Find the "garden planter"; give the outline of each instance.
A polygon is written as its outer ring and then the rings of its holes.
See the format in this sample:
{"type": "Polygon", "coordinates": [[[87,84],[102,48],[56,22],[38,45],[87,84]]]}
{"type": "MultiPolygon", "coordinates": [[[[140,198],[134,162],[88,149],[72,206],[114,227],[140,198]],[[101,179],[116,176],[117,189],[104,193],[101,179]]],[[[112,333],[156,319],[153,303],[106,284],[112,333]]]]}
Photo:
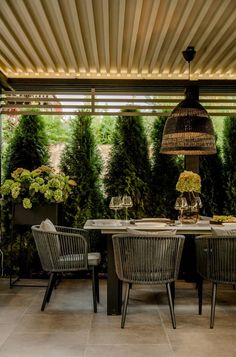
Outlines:
{"type": "Polygon", "coordinates": [[[47,218],[51,220],[54,224],[59,224],[59,205],[55,204],[39,206],[34,207],[30,209],[26,209],[20,204],[15,204],[13,207],[13,224],[16,225],[32,225],[39,224],[44,220],[47,218]]]}

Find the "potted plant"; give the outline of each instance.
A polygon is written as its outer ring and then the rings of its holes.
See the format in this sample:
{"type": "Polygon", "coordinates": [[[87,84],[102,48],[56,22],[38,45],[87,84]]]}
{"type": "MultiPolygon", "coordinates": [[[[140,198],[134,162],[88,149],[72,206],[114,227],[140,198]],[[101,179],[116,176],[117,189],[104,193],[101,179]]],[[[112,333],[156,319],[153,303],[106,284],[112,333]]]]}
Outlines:
{"type": "MultiPolygon", "coordinates": [[[[6,179],[0,189],[1,194],[4,201],[11,201],[13,204],[13,219],[15,224],[37,224],[43,219],[49,216],[51,211],[47,209],[53,206],[57,208],[57,204],[65,202],[69,196],[73,187],[76,186],[76,182],[63,173],[56,173],[50,166],[43,165],[31,171],[23,168],[17,168],[11,175],[12,179],[6,179]]],[[[56,216],[57,213],[53,213],[53,221],[57,221],[56,216]]]]}

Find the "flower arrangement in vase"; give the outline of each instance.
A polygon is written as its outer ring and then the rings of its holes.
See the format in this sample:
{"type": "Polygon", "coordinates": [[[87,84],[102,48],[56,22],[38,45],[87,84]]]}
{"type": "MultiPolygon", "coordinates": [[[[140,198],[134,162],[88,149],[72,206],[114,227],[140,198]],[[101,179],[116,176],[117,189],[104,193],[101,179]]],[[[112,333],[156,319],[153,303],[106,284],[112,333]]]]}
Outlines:
{"type": "Polygon", "coordinates": [[[183,223],[196,223],[199,217],[199,210],[202,206],[201,200],[198,194],[201,192],[201,179],[198,174],[191,171],[185,171],[180,174],[178,181],[176,185],[176,190],[181,192],[181,196],[177,198],[175,205],[175,209],[179,210],[180,212],[179,220],[183,223]]]}

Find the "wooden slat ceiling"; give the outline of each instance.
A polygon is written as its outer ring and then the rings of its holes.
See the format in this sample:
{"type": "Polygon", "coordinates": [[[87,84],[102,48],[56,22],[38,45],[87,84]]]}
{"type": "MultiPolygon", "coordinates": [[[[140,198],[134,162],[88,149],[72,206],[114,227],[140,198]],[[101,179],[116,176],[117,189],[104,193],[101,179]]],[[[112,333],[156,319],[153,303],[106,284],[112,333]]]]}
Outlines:
{"type": "Polygon", "coordinates": [[[145,79],[188,79],[188,66],[182,56],[182,52],[188,46],[194,46],[197,52],[196,56],[191,65],[191,79],[236,79],[236,0],[0,0],[0,70],[9,78],[58,78],[145,79]]]}

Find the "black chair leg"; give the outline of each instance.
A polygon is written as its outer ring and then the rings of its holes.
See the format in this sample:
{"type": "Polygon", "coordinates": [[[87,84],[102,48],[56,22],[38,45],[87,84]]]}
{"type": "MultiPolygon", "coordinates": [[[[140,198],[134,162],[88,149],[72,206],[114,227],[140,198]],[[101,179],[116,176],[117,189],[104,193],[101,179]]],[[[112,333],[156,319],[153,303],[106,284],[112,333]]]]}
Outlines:
{"type": "Polygon", "coordinates": [[[212,291],[211,306],[211,310],[210,325],[211,330],[214,326],[215,311],[216,299],[217,287],[217,283],[213,283],[212,287],[212,291]]]}
{"type": "Polygon", "coordinates": [[[172,298],[170,283],[167,283],[166,285],[168,298],[170,311],[172,323],[173,328],[176,329],[176,323],[174,309],[172,298]]]}
{"type": "Polygon", "coordinates": [[[95,271],[95,267],[92,267],[92,282],[93,298],[93,303],[94,313],[97,313],[97,300],[96,285],[95,271]]]}
{"type": "Polygon", "coordinates": [[[50,301],[50,295],[49,295],[51,290],[52,290],[54,283],[54,277],[55,273],[51,273],[49,279],[48,286],[47,286],[43,301],[41,308],[41,311],[44,311],[46,303],[47,303],[48,299],[48,296],[50,301]]]}
{"type": "Polygon", "coordinates": [[[198,293],[198,312],[200,316],[202,313],[202,304],[203,288],[203,279],[200,277],[198,277],[197,285],[198,293]]]}
{"type": "Polygon", "coordinates": [[[51,283],[47,296],[47,301],[45,302],[49,303],[51,296],[53,288],[55,288],[57,285],[57,273],[53,273],[52,283],[51,283]]]}
{"type": "Polygon", "coordinates": [[[98,269],[99,268],[95,267],[95,283],[96,293],[97,301],[99,304],[100,300],[99,287],[99,282],[98,269]]]}
{"type": "Polygon", "coordinates": [[[124,300],[123,305],[122,311],[121,328],[124,328],[125,324],[127,309],[128,302],[129,298],[129,295],[130,289],[132,285],[131,283],[126,283],[124,300]]]}
{"type": "Polygon", "coordinates": [[[174,307],[175,293],[175,282],[171,282],[170,285],[171,294],[172,298],[173,307],[174,307]]]}

